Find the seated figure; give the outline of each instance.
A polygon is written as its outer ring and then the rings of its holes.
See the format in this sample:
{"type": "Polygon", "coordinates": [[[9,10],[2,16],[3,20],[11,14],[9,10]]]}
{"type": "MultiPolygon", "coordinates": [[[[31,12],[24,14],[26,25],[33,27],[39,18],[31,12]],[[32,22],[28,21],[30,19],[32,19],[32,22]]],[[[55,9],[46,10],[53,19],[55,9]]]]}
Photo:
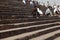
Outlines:
{"type": "Polygon", "coordinates": [[[53,15],[50,9],[48,7],[45,13],[46,16],[53,16],[53,15]]]}
{"type": "Polygon", "coordinates": [[[59,12],[58,8],[57,6],[54,10],[54,15],[57,16],[58,16],[59,12]]]}

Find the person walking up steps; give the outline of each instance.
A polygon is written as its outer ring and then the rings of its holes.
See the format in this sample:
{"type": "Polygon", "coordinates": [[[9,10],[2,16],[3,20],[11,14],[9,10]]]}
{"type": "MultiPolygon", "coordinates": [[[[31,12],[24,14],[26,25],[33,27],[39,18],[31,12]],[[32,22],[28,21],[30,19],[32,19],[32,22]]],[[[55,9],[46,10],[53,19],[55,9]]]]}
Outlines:
{"type": "Polygon", "coordinates": [[[38,6],[37,11],[41,17],[42,15],[43,17],[43,13],[39,8],[38,6]]]}
{"type": "Polygon", "coordinates": [[[38,8],[40,7],[35,6],[33,12],[32,11],[33,17],[39,18],[39,16],[43,16],[43,12],[38,8]]]}

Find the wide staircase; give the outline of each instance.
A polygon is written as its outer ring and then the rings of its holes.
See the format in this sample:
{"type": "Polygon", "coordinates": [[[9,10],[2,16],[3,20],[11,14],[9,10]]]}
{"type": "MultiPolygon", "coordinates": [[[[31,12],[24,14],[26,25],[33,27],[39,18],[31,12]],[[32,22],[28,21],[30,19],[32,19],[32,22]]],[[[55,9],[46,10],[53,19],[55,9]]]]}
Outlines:
{"type": "MultiPolygon", "coordinates": [[[[32,19],[32,18],[29,18],[25,20],[24,18],[24,22],[22,21],[22,22],[20,22],[21,20],[19,22],[15,22],[15,23],[6,23],[6,24],[2,24],[0,25],[0,38],[1,40],[33,40],[33,39],[36,40],[36,39],[33,38],[36,38],[36,37],[41,37],[42,38],[41,36],[45,35],[44,37],[47,38],[51,37],[51,36],[54,36],[55,34],[59,34],[58,36],[60,36],[59,32],[60,33],[60,23],[59,22],[60,22],[60,19],[58,17],[46,17],[46,18],[44,17],[44,18],[39,18],[39,19],[34,18],[32,19]],[[48,36],[49,35],[49,33],[52,35],[48,36]],[[47,34],[48,34],[48,35],[47,34]],[[46,37],[45,36],[46,36],[46,37]]],[[[42,40],[42,39],[39,39],[39,40],[42,40]]],[[[51,38],[54,39],[54,38],[51,38]]],[[[38,38],[37,39],[38,39],[38,38]]],[[[49,39],[48,39],[49,40],[49,39]]]]}
{"type": "Polygon", "coordinates": [[[57,16],[47,17],[47,16],[41,16],[38,18],[31,17],[30,11],[32,11],[29,5],[27,4],[27,6],[25,7],[25,5],[20,0],[2,0],[0,1],[0,6],[1,8],[0,9],[1,13],[0,13],[0,40],[58,40],[56,38],[59,38],[60,37],[60,17],[56,17],[57,16]],[[20,5],[18,5],[19,3],[20,5]],[[20,9],[20,7],[22,8],[20,9]],[[16,7],[19,6],[19,7],[16,7]],[[22,5],[20,6],[20,5],[22,5]],[[1,4],[2,4],[2,5],[1,4]],[[15,5],[14,4],[15,4],[15,5]],[[17,6],[16,6],[17,5],[17,6]],[[22,9],[23,8],[23,9],[22,9]],[[21,10],[22,10],[22,11],[21,10]],[[23,10],[24,10],[24,11],[23,10]],[[30,10],[30,11],[29,10],[30,10]],[[20,12],[21,11],[21,12],[20,12]],[[23,13],[24,12],[24,13],[23,13]]]}

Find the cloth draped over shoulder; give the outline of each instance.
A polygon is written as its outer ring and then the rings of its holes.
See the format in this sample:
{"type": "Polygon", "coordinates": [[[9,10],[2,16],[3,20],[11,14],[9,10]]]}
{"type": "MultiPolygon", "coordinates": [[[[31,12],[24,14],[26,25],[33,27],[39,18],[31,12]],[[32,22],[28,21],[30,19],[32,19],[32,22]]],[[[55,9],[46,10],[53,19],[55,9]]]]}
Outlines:
{"type": "Polygon", "coordinates": [[[25,4],[26,4],[26,1],[24,0],[21,1],[25,4]]]}

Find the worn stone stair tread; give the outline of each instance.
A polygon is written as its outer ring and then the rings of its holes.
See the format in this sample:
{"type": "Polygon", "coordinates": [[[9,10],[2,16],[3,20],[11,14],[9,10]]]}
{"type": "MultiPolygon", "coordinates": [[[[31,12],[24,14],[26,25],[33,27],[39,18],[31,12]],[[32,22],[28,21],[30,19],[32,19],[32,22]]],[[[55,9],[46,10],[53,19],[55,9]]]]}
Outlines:
{"type": "Polygon", "coordinates": [[[25,27],[30,26],[37,25],[41,24],[40,25],[48,23],[53,23],[58,21],[51,20],[47,20],[45,21],[46,20],[42,21],[31,22],[19,23],[10,24],[6,24],[2,25],[4,24],[0,25],[0,30],[9,29],[14,28],[25,27]]]}
{"type": "MultiPolygon", "coordinates": [[[[48,31],[51,30],[53,32],[54,30],[56,31],[57,30],[59,31],[57,33],[59,33],[60,30],[58,28],[60,28],[59,26],[49,27],[50,28],[42,29],[42,30],[33,31],[28,33],[23,33],[23,34],[15,35],[16,36],[8,37],[8,38],[4,38],[4,40],[10,39],[11,40],[19,39],[22,40],[22,39],[26,39],[27,38],[27,39],[30,39],[30,36],[31,36],[31,39],[33,37],[34,38],[34,36],[33,35],[36,34],[36,37],[37,35],[40,36],[41,34],[38,35],[38,33],[46,31],[47,29],[48,31]],[[51,29],[53,29],[51,30],[51,29]],[[55,29],[57,29],[55,30],[55,29]],[[25,35],[23,36],[23,35],[25,35]],[[52,30],[53,30],[53,31],[52,30]]],[[[47,32],[48,33],[48,32],[47,32]]],[[[43,34],[42,35],[43,35],[43,34]]],[[[3,39],[2,39],[3,40],[3,39]]]]}

